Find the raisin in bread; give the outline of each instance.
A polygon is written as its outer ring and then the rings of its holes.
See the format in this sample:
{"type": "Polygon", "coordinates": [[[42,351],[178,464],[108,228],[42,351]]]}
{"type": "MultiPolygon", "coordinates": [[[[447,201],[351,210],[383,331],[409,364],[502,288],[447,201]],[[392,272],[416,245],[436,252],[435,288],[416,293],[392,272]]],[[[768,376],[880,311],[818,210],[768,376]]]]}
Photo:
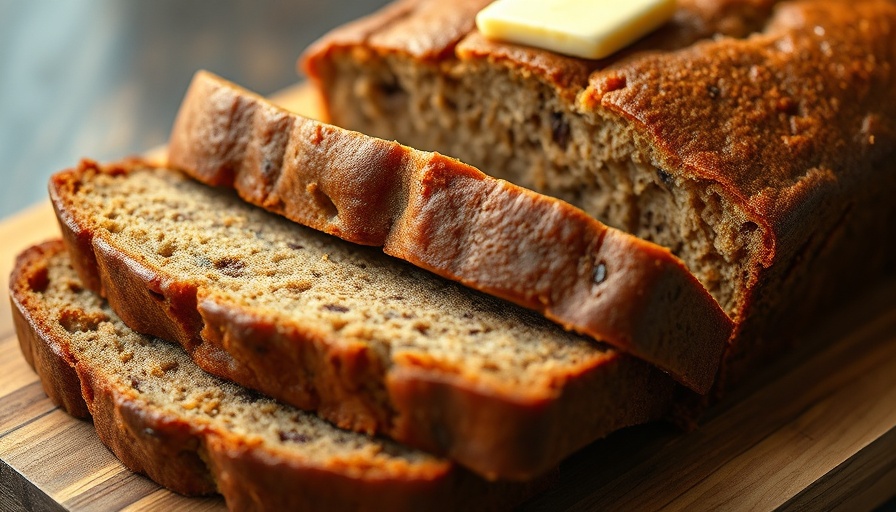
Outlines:
{"type": "Polygon", "coordinates": [[[424,510],[499,509],[511,506],[544,484],[488,483],[445,460],[388,441],[338,429],[323,420],[210,375],[199,369],[178,346],[131,331],[98,296],[83,287],[60,240],[31,248],[20,255],[9,283],[14,316],[23,355],[39,374],[49,397],[76,417],[92,417],[99,437],[129,469],[146,474],[162,485],[185,495],[222,493],[230,510],[424,510]]]}
{"type": "Polygon", "coordinates": [[[76,269],[88,287],[101,292],[121,319],[134,330],[179,342],[202,368],[304,409],[315,410],[341,427],[371,433],[380,433],[455,460],[487,477],[528,478],[546,471],[577,448],[620,427],[657,418],[668,409],[675,386],[667,376],[642,361],[559,328],[533,312],[462,287],[383,254],[377,249],[350,244],[248,205],[230,191],[208,187],[172,170],[144,167],[138,163],[101,167],[85,160],[80,168],[56,174],[51,180],[51,197],[76,269]]]}
{"type": "Polygon", "coordinates": [[[537,310],[566,327],[608,343],[660,367],[696,391],[704,393],[711,387],[731,328],[730,320],[683,264],[665,249],[605,226],[567,204],[491,178],[458,161],[317,122],[279,109],[260,97],[206,72],[197,73],[175,122],[169,142],[169,164],[206,183],[234,187],[244,199],[296,221],[353,242],[382,246],[385,252],[472,287],[537,310]]]}
{"type": "Polygon", "coordinates": [[[322,94],[330,122],[427,150],[443,151],[510,181],[565,200],[609,224],[667,247],[683,260],[737,323],[726,363],[732,382],[780,341],[792,339],[838,298],[894,269],[896,243],[890,235],[896,213],[891,197],[896,190],[896,45],[896,4],[883,0],[835,1],[681,0],[674,18],[658,31],[615,56],[599,61],[576,59],[533,48],[487,40],[475,29],[474,16],[489,0],[442,3],[431,0],[403,0],[326,36],[307,52],[302,66],[322,94]]]}

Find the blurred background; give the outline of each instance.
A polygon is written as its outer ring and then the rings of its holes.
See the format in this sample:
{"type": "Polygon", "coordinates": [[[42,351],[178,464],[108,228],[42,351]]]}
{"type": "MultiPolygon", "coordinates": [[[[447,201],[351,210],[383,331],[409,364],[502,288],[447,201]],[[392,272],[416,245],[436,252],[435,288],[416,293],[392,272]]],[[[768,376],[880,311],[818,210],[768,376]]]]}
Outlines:
{"type": "Polygon", "coordinates": [[[195,69],[207,69],[265,95],[299,82],[295,63],[304,48],[331,28],[371,12],[385,4],[387,0],[133,0],[0,0],[0,219],[45,199],[48,175],[75,164],[82,156],[107,161],[133,155],[164,143],[182,97],[195,69]]]}

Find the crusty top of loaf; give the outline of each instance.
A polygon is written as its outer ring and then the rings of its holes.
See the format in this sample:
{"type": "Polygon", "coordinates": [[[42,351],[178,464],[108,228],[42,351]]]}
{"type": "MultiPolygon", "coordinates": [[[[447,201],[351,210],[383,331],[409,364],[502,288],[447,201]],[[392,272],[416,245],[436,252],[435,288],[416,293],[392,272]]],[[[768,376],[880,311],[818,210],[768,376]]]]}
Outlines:
{"type": "Polygon", "coordinates": [[[519,74],[537,76],[582,112],[616,115],[636,128],[639,145],[658,167],[686,178],[717,183],[723,193],[743,209],[748,219],[767,229],[763,265],[772,263],[777,245],[785,241],[799,210],[822,201],[840,185],[892,153],[896,131],[893,71],[896,5],[885,0],[833,1],[682,1],[672,22],[625,51],[602,61],[587,61],[515,45],[487,41],[473,28],[472,19],[460,19],[458,12],[473,12],[487,1],[465,3],[459,11],[430,0],[405,1],[394,7],[391,18],[376,16],[334,32],[309,49],[305,62],[306,71],[314,77],[316,60],[333,51],[344,50],[401,53],[432,61],[434,56],[468,61],[485,60],[519,74]],[[439,37],[426,38],[419,33],[442,33],[439,37]],[[462,34],[448,42],[444,34],[462,34]]]}

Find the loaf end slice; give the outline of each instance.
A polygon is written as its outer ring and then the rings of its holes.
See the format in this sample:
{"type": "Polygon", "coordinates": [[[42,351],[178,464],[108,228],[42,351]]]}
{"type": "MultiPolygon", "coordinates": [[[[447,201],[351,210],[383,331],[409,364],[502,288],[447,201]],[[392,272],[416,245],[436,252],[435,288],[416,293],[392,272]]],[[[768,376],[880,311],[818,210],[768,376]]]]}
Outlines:
{"type": "Polygon", "coordinates": [[[181,494],[197,495],[221,492],[232,510],[410,510],[501,509],[512,506],[546,483],[516,484],[486,482],[447,461],[388,441],[340,430],[325,421],[203,372],[175,345],[131,331],[101,299],[82,285],[61,242],[53,241],[29,249],[19,256],[9,284],[16,326],[23,353],[38,373],[50,398],[78,418],[92,416],[99,437],[126,466],[181,494]]]}
{"type": "Polygon", "coordinates": [[[343,428],[386,435],[431,452],[445,455],[490,478],[528,479],[551,468],[576,449],[619,428],[656,419],[667,411],[676,385],[665,374],[610,347],[566,331],[533,312],[468,289],[383,254],[377,249],[347,243],[251,206],[227,190],[208,187],[172,170],[132,163],[104,166],[85,161],[80,168],[56,174],[51,181],[51,196],[76,270],[105,297],[122,320],[135,330],[179,342],[203,369],[307,410],[315,410],[343,428]]]}
{"type": "Polygon", "coordinates": [[[471,287],[540,312],[567,328],[607,343],[663,369],[689,388],[704,394],[712,384],[733,323],[681,261],[668,250],[608,227],[564,202],[492,178],[456,160],[320,123],[279,109],[262,98],[206,72],[198,72],[187,94],[169,139],[169,164],[208,184],[232,187],[246,200],[305,225],[359,243],[383,247],[387,253],[471,287]]]}

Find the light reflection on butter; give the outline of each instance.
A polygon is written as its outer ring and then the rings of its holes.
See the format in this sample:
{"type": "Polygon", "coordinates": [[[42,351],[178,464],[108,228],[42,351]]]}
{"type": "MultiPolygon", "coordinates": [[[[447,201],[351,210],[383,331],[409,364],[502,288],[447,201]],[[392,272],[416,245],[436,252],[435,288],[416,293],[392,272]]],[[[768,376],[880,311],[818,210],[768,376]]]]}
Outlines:
{"type": "Polygon", "coordinates": [[[675,0],[498,0],[479,12],[476,19],[477,28],[488,38],[533,46],[572,56],[593,59],[606,57],[627,46],[660,26],[671,18],[675,9],[675,0]]]}

